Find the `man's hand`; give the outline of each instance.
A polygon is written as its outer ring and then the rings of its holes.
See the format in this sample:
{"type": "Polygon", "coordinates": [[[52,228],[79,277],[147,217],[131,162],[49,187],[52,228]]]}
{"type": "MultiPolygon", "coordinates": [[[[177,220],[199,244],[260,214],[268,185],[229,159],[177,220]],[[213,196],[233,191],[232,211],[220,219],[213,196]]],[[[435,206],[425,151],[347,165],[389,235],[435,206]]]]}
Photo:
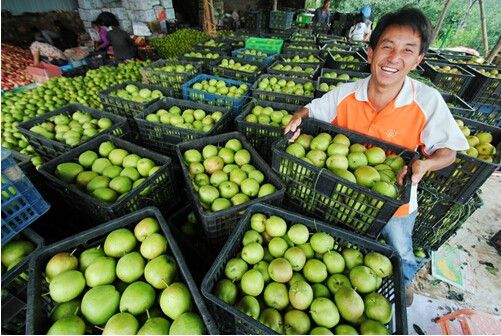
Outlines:
{"type": "Polygon", "coordinates": [[[294,115],[290,122],[289,123],[285,128],[284,130],[284,134],[286,134],[290,132],[294,132],[292,136],[289,140],[289,142],[293,142],[297,139],[300,134],[300,130],[299,127],[302,121],[302,119],[300,116],[294,115]]]}
{"type": "Polygon", "coordinates": [[[308,117],[309,111],[307,108],[303,107],[296,111],[293,115],[293,116],[291,120],[285,128],[284,130],[284,134],[286,134],[290,132],[293,132],[293,136],[289,140],[289,142],[294,142],[300,134],[300,129],[298,128],[304,118],[308,117]]]}
{"type": "MultiPolygon", "coordinates": [[[[423,177],[429,170],[429,166],[427,162],[428,161],[420,160],[416,160],[412,165],[412,172],[411,181],[413,185],[417,185],[423,177]]],[[[397,182],[400,186],[404,185],[404,179],[406,175],[408,172],[408,166],[404,166],[397,176],[397,182]]]]}

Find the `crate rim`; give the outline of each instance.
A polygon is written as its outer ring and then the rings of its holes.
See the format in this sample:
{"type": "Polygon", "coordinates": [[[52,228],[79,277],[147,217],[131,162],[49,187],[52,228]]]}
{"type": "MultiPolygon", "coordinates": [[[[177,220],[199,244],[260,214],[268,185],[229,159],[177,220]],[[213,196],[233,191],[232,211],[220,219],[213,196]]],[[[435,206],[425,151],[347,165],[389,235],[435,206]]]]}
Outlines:
{"type": "MultiPolygon", "coordinates": [[[[209,334],[219,334],[214,321],[207,308],[200,292],[194,281],[190,271],[187,266],[182,253],[173,237],[172,233],[159,209],[153,206],[149,206],[130,213],[102,223],[97,226],[84,231],[78,234],[66,238],[53,244],[45,246],[37,252],[30,261],[29,267],[32,271],[35,267],[35,260],[49,253],[54,249],[62,249],[69,245],[74,244],[75,237],[82,239],[89,239],[84,243],[88,243],[92,239],[99,235],[105,235],[116,229],[123,228],[122,221],[129,219],[143,218],[147,216],[155,216],[159,223],[161,232],[165,235],[170,236],[169,246],[179,269],[190,292],[203,320],[209,334]],[[183,262],[178,262],[177,258],[181,258],[183,262]]],[[[33,315],[33,296],[34,286],[32,285],[33,277],[30,276],[28,291],[28,302],[27,306],[31,306],[31,309],[27,311],[27,319],[26,328],[27,334],[34,334],[33,315]]]]}
{"type": "MultiPolygon", "coordinates": [[[[137,81],[126,81],[113,86],[99,92],[99,96],[102,103],[103,103],[102,98],[106,99],[109,97],[114,100],[116,99],[122,102],[126,102],[128,104],[132,104],[144,108],[155,102],[161,98],[156,98],[146,102],[136,102],[129,100],[124,99],[117,96],[110,96],[110,93],[126,87],[127,85],[132,84],[140,88],[142,87],[149,89],[157,90],[161,91],[164,96],[168,96],[172,95],[172,89],[170,89],[165,87],[148,84],[137,81]]],[[[107,103],[102,104],[106,105],[107,103]]]]}
{"type": "MultiPolygon", "coordinates": [[[[237,226],[233,231],[213,263],[202,282],[201,291],[204,297],[224,310],[229,310],[232,315],[249,323],[253,324],[258,323],[260,328],[268,334],[278,334],[276,332],[260,322],[245,314],[233,306],[225,303],[209,291],[209,280],[215,277],[216,268],[223,266],[221,255],[228,255],[234,244],[238,242],[238,235],[246,228],[252,214],[259,212],[268,212],[279,216],[284,214],[290,217],[294,217],[294,221],[300,223],[312,223],[316,228],[333,235],[341,236],[341,239],[348,240],[349,242],[358,241],[365,245],[369,245],[370,249],[376,248],[380,253],[382,249],[392,253],[389,258],[395,258],[394,272],[397,271],[397,278],[403,279],[403,275],[401,259],[397,251],[388,245],[384,245],[366,237],[350,232],[344,229],[326,224],[322,221],[316,220],[297,213],[288,211],[268,204],[259,203],[251,205],[244,216],[240,220],[237,226]]],[[[401,309],[398,313],[395,311],[395,316],[400,322],[403,329],[402,334],[407,334],[407,316],[403,301],[405,294],[404,286],[401,282],[400,284],[395,284],[395,310],[398,305],[401,309]]]]}
{"type": "Polygon", "coordinates": [[[435,73],[448,75],[459,76],[470,78],[474,78],[475,76],[468,71],[462,66],[458,65],[453,65],[453,67],[460,68],[458,69],[462,72],[460,74],[439,72],[432,67],[432,65],[445,66],[451,66],[451,64],[446,62],[435,61],[431,61],[427,60],[424,63],[425,67],[425,71],[427,66],[429,71],[430,70],[431,70],[435,72],[435,73]]]}
{"type": "Polygon", "coordinates": [[[202,207],[199,197],[193,186],[187,166],[184,162],[183,152],[189,149],[193,149],[195,144],[203,140],[209,144],[217,138],[221,138],[219,141],[223,142],[236,137],[242,144],[242,149],[247,149],[250,153],[252,158],[258,161],[259,165],[269,167],[269,166],[248,141],[243,134],[237,131],[233,131],[187,142],[181,143],[176,146],[177,155],[182,167],[183,175],[185,181],[188,185],[189,193],[193,199],[192,204],[201,217],[206,220],[215,215],[222,216],[247,209],[251,205],[259,202],[268,200],[278,193],[285,193],[285,185],[272,170],[270,166],[270,175],[268,176],[265,175],[271,184],[273,184],[276,188],[275,192],[265,196],[252,199],[245,203],[230,207],[221,211],[213,212],[209,212],[202,207]]]}

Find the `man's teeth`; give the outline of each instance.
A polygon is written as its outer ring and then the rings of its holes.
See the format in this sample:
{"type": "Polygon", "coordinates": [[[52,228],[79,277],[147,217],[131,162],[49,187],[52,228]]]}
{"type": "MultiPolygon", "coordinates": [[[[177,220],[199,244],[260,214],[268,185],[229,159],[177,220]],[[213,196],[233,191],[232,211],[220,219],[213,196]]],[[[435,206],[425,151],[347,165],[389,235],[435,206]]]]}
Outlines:
{"type": "Polygon", "coordinates": [[[381,70],[388,72],[394,73],[398,72],[398,70],[393,68],[385,67],[384,66],[380,68],[383,69],[381,70]]]}

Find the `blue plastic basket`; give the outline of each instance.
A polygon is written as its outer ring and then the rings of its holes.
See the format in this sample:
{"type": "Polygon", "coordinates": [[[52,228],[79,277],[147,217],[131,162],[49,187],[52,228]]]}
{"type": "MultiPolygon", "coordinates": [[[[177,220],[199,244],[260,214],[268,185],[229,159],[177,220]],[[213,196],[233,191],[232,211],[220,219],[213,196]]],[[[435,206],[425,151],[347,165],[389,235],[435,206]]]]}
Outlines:
{"type": "Polygon", "coordinates": [[[1,241],[2,245],[6,243],[17,234],[46,212],[47,212],[50,206],[45,201],[17,164],[10,151],[2,148],[1,191],[1,206],[2,210],[1,237],[1,241]]]}
{"type": "Polygon", "coordinates": [[[246,100],[248,98],[252,83],[229,79],[211,75],[200,74],[186,82],[181,86],[183,97],[182,99],[202,102],[211,105],[222,106],[230,109],[234,115],[238,115],[242,110],[246,100]],[[248,92],[239,98],[234,98],[222,95],[216,94],[194,89],[191,87],[195,83],[210,79],[221,80],[225,82],[226,84],[239,86],[245,83],[248,87],[248,92]]]}
{"type": "Polygon", "coordinates": [[[267,51],[260,51],[267,54],[267,57],[263,57],[254,55],[248,55],[243,52],[249,49],[245,48],[241,48],[232,51],[232,57],[242,58],[246,61],[253,61],[262,62],[268,65],[272,64],[274,62],[278,55],[279,54],[267,51]]]}

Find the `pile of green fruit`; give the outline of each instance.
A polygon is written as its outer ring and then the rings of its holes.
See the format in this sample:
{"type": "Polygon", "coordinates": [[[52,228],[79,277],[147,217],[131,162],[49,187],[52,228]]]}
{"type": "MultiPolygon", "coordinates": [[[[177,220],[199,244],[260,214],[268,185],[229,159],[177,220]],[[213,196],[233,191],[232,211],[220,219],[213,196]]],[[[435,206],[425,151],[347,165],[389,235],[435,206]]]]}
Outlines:
{"type": "Polygon", "coordinates": [[[109,128],[113,125],[112,121],[108,118],[104,117],[97,119],[93,118],[88,112],[76,111],[72,115],[64,114],[60,114],[52,117],[40,124],[35,125],[30,128],[31,132],[52,140],[56,140],[64,143],[70,146],[74,146],[100,133],[109,128]]]}
{"type": "Polygon", "coordinates": [[[392,319],[392,304],[384,295],[377,293],[385,278],[393,274],[393,265],[389,258],[377,252],[369,252],[364,255],[357,249],[348,247],[341,249],[334,237],[324,231],[311,232],[307,226],[301,223],[289,223],[279,216],[273,215],[268,217],[261,213],[256,213],[251,216],[249,226],[241,241],[241,251],[227,262],[224,268],[224,277],[217,282],[213,292],[219,299],[236,308],[280,334],[294,335],[298,334],[325,335],[333,334],[342,335],[359,333],[368,335],[391,334],[385,325],[392,319]]]}
{"type": "Polygon", "coordinates": [[[469,156],[474,157],[489,163],[493,162],[496,152],[496,147],[491,144],[493,137],[491,133],[487,132],[478,132],[473,135],[471,134],[471,130],[466,126],[462,120],[456,119],[456,123],[459,127],[466,138],[470,147],[465,151],[460,152],[469,156]]]}
{"type": "MultiPolygon", "coordinates": [[[[92,150],[88,150],[79,155],[78,162],[65,162],[57,165],[55,172],[56,176],[68,184],[73,184],[90,195],[103,202],[109,204],[113,203],[125,195],[145,181],[148,177],[152,176],[161,167],[156,165],[154,161],[148,158],[143,158],[138,155],[121,148],[117,148],[111,141],[106,141],[101,143],[98,149],[98,153],[92,150]]],[[[141,193],[147,193],[149,188],[147,188],[141,193]]]]}
{"type": "Polygon", "coordinates": [[[447,65],[446,66],[432,65],[431,66],[435,71],[443,73],[456,74],[460,74],[462,73],[460,69],[456,67],[447,65]]]}
{"type": "Polygon", "coordinates": [[[259,81],[257,86],[259,90],[273,92],[281,93],[300,96],[311,97],[313,96],[314,87],[313,83],[309,82],[304,83],[296,82],[292,80],[279,79],[275,77],[264,77],[259,81]]]}
{"type": "Polygon", "coordinates": [[[209,52],[205,53],[193,51],[192,52],[186,53],[183,55],[186,57],[198,58],[203,59],[216,59],[220,57],[221,56],[217,53],[215,53],[209,52]]]}
{"type": "Polygon", "coordinates": [[[192,64],[184,64],[186,65],[180,64],[167,64],[163,66],[151,68],[153,70],[168,72],[172,72],[181,73],[191,72],[194,68],[192,64]]]}
{"type": "Polygon", "coordinates": [[[475,69],[485,76],[492,78],[494,78],[501,79],[501,73],[499,73],[498,69],[493,69],[489,70],[482,68],[475,69]]]}
{"type": "Polygon", "coordinates": [[[312,45],[303,45],[291,44],[286,47],[289,49],[293,49],[310,50],[316,50],[317,48],[316,46],[312,45]]]}
{"type": "Polygon", "coordinates": [[[473,64],[471,65],[480,64],[489,65],[489,61],[488,63],[483,57],[472,56],[471,58],[466,60],[458,59],[449,59],[448,61],[452,63],[461,64],[473,64]]]}
{"type": "Polygon", "coordinates": [[[322,77],[327,78],[331,78],[348,81],[355,81],[361,79],[358,77],[350,77],[350,75],[345,73],[343,73],[339,74],[333,71],[334,72],[327,72],[322,75],[322,77]]]}
{"type": "Polygon", "coordinates": [[[320,84],[318,88],[319,91],[326,92],[330,91],[339,86],[345,83],[342,82],[338,82],[334,84],[330,84],[325,82],[320,82],[320,84]]]}
{"type": "Polygon", "coordinates": [[[375,146],[368,148],[362,144],[352,144],[349,138],[345,135],[341,134],[337,134],[333,137],[327,133],[321,133],[316,136],[305,134],[301,134],[294,143],[289,145],[285,150],[287,153],[319,168],[326,168],[338,177],[371,189],[390,198],[396,199],[398,196],[398,190],[396,186],[396,177],[406,163],[400,156],[392,154],[387,156],[385,152],[382,148],[375,146]]]}
{"type": "Polygon", "coordinates": [[[103,109],[98,93],[110,87],[125,81],[139,81],[141,77],[140,71],[141,67],[150,63],[149,61],[141,62],[120,63],[118,67],[105,66],[87,71],[86,76],[72,77],[57,77],[49,79],[46,83],[26,92],[18,93],[5,92],[1,101],[2,114],[1,123],[1,138],[3,147],[16,150],[26,155],[33,156],[32,161],[36,168],[42,164],[41,156],[34,156],[35,152],[17,128],[18,124],[44,114],[71,103],[77,103],[99,109],[103,109]]]}
{"type": "Polygon", "coordinates": [[[25,258],[35,249],[35,245],[31,241],[19,239],[14,239],[2,246],[1,253],[1,262],[4,267],[6,267],[6,271],[9,271],[22,261],[25,258]]]}
{"type": "Polygon", "coordinates": [[[285,56],[283,56],[283,60],[286,62],[297,63],[321,63],[322,61],[317,56],[313,55],[305,56],[299,55],[295,55],[291,57],[285,56]]]}
{"type": "Polygon", "coordinates": [[[263,172],[257,169],[251,164],[251,155],[249,151],[243,147],[241,142],[237,139],[230,139],[225,143],[224,147],[218,147],[214,145],[208,145],[203,148],[201,152],[196,149],[189,149],[183,153],[184,161],[188,168],[194,189],[198,192],[198,197],[201,204],[204,209],[215,212],[245,203],[256,197],[262,197],[276,192],[276,187],[270,183],[264,183],[266,178],[263,172]]]}
{"type": "Polygon", "coordinates": [[[209,132],[214,126],[223,116],[223,112],[219,111],[212,112],[211,114],[207,114],[207,112],[201,109],[187,109],[181,110],[181,108],[177,106],[171,106],[168,111],[162,108],[153,113],[149,114],[145,117],[146,120],[151,122],[164,124],[180,128],[195,130],[201,132],[209,132]]]}
{"type": "Polygon", "coordinates": [[[198,46],[203,47],[220,47],[224,46],[224,42],[219,42],[213,39],[210,39],[202,43],[199,43],[198,46]]]}
{"type": "Polygon", "coordinates": [[[245,119],[247,122],[256,123],[264,125],[268,125],[283,128],[288,125],[288,124],[292,118],[292,114],[285,110],[276,110],[269,106],[263,107],[265,106],[255,105],[251,111],[251,113],[246,116],[245,119]]]}
{"type": "Polygon", "coordinates": [[[152,39],[150,43],[155,49],[159,56],[164,59],[170,59],[181,53],[182,54],[193,51],[195,46],[207,38],[207,34],[194,29],[180,29],[173,33],[164,35],[158,38],[152,39]]]}
{"type": "Polygon", "coordinates": [[[339,54],[335,54],[333,55],[332,56],[333,60],[337,62],[343,62],[344,64],[339,65],[340,70],[341,69],[354,69],[359,68],[354,64],[345,64],[348,63],[359,63],[363,61],[357,58],[353,55],[349,55],[343,56],[339,54]]]}
{"type": "Polygon", "coordinates": [[[227,85],[223,80],[219,80],[212,78],[213,79],[205,80],[198,82],[194,83],[192,86],[193,89],[203,91],[214,94],[223,95],[233,98],[239,98],[245,95],[249,89],[246,84],[242,84],[238,86],[234,85],[227,85]]]}
{"type": "Polygon", "coordinates": [[[168,242],[162,233],[157,220],[151,217],[146,217],[134,226],[133,231],[126,228],[116,229],[107,235],[102,245],[88,248],[75,255],[75,251],[56,253],[46,264],[45,277],[49,284],[49,294],[56,307],[49,313],[53,324],[46,333],[50,335],[62,335],[66,334],[81,335],[86,333],[95,334],[101,331],[104,335],[115,334],[143,335],[154,334],[168,335],[187,334],[203,335],[207,331],[200,315],[192,310],[196,309],[188,286],[179,279],[179,268],[175,259],[171,254],[168,242]]]}
{"type": "Polygon", "coordinates": [[[164,97],[163,93],[159,90],[151,90],[147,88],[140,88],[133,84],[128,84],[125,88],[114,91],[108,95],[118,97],[125,100],[129,100],[135,102],[142,103],[151,101],[155,99],[164,97]]]}
{"type": "Polygon", "coordinates": [[[314,71],[315,69],[310,65],[301,65],[303,66],[297,65],[293,65],[281,63],[277,62],[272,68],[272,69],[277,71],[294,72],[302,72],[311,75],[314,71]]]}
{"type": "Polygon", "coordinates": [[[255,65],[246,63],[243,64],[232,59],[223,59],[219,65],[217,66],[243,72],[252,73],[256,72],[259,68],[255,65]]]}
{"type": "Polygon", "coordinates": [[[250,49],[245,49],[241,52],[245,55],[248,55],[262,57],[267,57],[268,55],[267,53],[260,50],[250,49]]]}
{"type": "Polygon", "coordinates": [[[315,42],[315,38],[313,36],[309,37],[295,36],[297,37],[292,38],[292,41],[295,42],[310,42],[314,43],[315,42]]]}

